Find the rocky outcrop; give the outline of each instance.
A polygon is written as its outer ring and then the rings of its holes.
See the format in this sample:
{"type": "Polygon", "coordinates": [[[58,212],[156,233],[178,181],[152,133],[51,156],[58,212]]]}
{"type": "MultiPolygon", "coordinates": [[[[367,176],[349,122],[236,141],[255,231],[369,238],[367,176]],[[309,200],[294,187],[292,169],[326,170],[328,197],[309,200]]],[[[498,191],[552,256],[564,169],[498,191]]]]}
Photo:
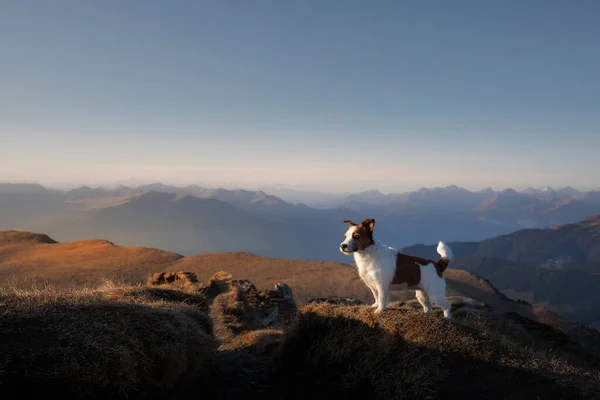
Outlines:
{"type": "Polygon", "coordinates": [[[234,280],[231,275],[224,272],[218,272],[210,278],[207,285],[199,289],[209,302],[219,309],[218,313],[235,314],[243,318],[246,322],[248,329],[280,328],[286,325],[294,319],[297,313],[297,308],[291,288],[287,284],[277,283],[273,289],[259,290],[249,280],[234,280]]]}
{"type": "Polygon", "coordinates": [[[185,285],[192,285],[198,283],[198,280],[196,274],[192,272],[178,271],[180,272],[171,272],[167,273],[163,272],[153,274],[153,276],[149,279],[148,284],[153,286],[157,285],[170,284],[177,282],[181,283],[185,285]]]}

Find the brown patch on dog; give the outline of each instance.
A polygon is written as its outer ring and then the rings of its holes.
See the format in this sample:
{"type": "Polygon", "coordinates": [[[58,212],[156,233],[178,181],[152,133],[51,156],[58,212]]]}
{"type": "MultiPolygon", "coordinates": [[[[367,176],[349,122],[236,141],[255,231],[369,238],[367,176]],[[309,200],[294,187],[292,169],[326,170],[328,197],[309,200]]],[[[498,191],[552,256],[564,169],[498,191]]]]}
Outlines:
{"type": "MultiPolygon", "coordinates": [[[[358,225],[349,220],[345,220],[344,222],[349,224],[350,227],[357,227],[352,234],[354,241],[356,244],[356,251],[361,251],[365,249],[374,243],[373,236],[373,232],[375,221],[374,219],[366,219],[359,225],[358,225]]],[[[346,233],[344,236],[346,237],[346,233]]]]}
{"type": "Polygon", "coordinates": [[[421,264],[415,258],[401,253],[397,253],[396,260],[396,268],[394,277],[391,284],[407,284],[409,288],[415,286],[420,283],[421,277],[421,264]]]}
{"type": "Polygon", "coordinates": [[[430,264],[434,266],[439,277],[442,278],[443,273],[449,265],[449,260],[445,258],[441,258],[438,262],[431,260],[399,253],[397,253],[396,262],[396,269],[394,277],[391,284],[402,284],[406,283],[409,287],[418,285],[421,279],[421,267],[430,264]]]}

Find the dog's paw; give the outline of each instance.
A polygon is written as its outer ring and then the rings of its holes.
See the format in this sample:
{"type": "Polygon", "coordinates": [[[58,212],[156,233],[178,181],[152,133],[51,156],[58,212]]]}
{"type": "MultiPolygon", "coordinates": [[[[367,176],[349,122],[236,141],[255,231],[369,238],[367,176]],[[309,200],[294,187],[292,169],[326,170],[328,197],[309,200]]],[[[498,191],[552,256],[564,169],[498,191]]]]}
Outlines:
{"type": "Polygon", "coordinates": [[[369,307],[376,308],[379,306],[378,303],[374,303],[369,307]]]}
{"type": "Polygon", "coordinates": [[[381,314],[384,310],[383,308],[379,307],[375,309],[374,313],[377,314],[381,314]]]}

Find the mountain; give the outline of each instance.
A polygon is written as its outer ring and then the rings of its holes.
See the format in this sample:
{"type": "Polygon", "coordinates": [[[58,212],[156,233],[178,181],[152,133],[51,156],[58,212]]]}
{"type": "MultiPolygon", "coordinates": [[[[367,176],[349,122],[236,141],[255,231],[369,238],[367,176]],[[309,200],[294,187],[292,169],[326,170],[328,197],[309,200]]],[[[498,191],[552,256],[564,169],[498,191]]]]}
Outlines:
{"type": "Polygon", "coordinates": [[[520,191],[520,193],[530,195],[536,195],[542,197],[554,197],[572,199],[582,199],[584,196],[584,192],[580,191],[569,186],[563,188],[555,189],[549,186],[542,188],[537,188],[529,187],[524,190],[520,191]]]}
{"type": "Polygon", "coordinates": [[[69,210],[71,207],[64,202],[64,194],[60,191],[48,189],[40,185],[34,184],[22,184],[0,183],[0,230],[13,229],[22,229],[26,230],[34,227],[37,220],[53,214],[69,210]]]}
{"type": "Polygon", "coordinates": [[[312,236],[310,231],[301,227],[292,227],[266,219],[238,208],[226,202],[212,198],[201,198],[189,195],[173,194],[155,191],[151,191],[125,197],[92,209],[88,209],[47,220],[42,230],[61,240],[77,240],[85,237],[102,238],[128,245],[165,248],[171,251],[187,254],[206,252],[237,251],[249,251],[267,255],[280,256],[301,257],[306,250],[296,244],[305,243],[313,248],[315,257],[324,256],[323,251],[328,251],[320,240],[311,240],[312,236]]]}
{"type": "MultiPolygon", "coordinates": [[[[561,314],[580,321],[600,326],[600,293],[597,289],[600,285],[600,214],[577,222],[544,229],[527,229],[477,242],[450,243],[456,256],[455,267],[471,272],[489,279],[495,286],[516,298],[520,298],[533,303],[547,305],[561,314]]],[[[415,245],[402,248],[404,252],[424,257],[431,257],[436,255],[435,245],[415,245]]]]}
{"type": "Polygon", "coordinates": [[[477,241],[513,232],[523,228],[544,228],[554,225],[573,222],[600,212],[600,201],[596,202],[596,192],[586,192],[581,200],[522,194],[511,189],[497,192],[490,189],[472,192],[454,185],[441,188],[422,188],[415,192],[385,194],[375,189],[350,195],[324,208],[314,208],[301,203],[293,204],[265,191],[210,189],[195,185],[179,186],[154,183],[149,185],[94,188],[85,186],[67,191],[50,190],[38,185],[0,185],[0,228],[48,232],[60,240],[77,240],[91,237],[141,246],[155,246],[189,255],[202,252],[227,251],[249,251],[260,255],[343,262],[347,259],[337,250],[346,219],[361,220],[368,217],[378,220],[378,238],[396,248],[416,243],[444,241],[477,241]],[[249,224],[253,227],[251,236],[241,232],[249,224]],[[135,200],[152,196],[155,200],[135,200]],[[205,223],[208,214],[214,218],[205,223]]]}
{"type": "Polygon", "coordinates": [[[143,191],[125,186],[120,186],[114,189],[107,189],[100,187],[93,188],[88,186],[83,186],[67,191],[65,194],[67,202],[74,202],[95,199],[122,197],[136,193],[143,191]]]}
{"type": "Polygon", "coordinates": [[[261,190],[276,196],[287,202],[295,204],[300,203],[305,204],[310,207],[318,209],[326,209],[335,207],[340,204],[345,197],[352,193],[331,193],[315,190],[302,190],[290,188],[283,185],[268,185],[261,187],[261,190]]]}
{"type": "Polygon", "coordinates": [[[236,207],[247,211],[265,214],[271,214],[281,212],[301,212],[309,208],[301,204],[294,205],[284,201],[276,196],[270,195],[262,191],[253,191],[240,189],[232,190],[217,188],[213,189],[203,188],[197,185],[181,186],[166,185],[161,183],[154,183],[135,187],[120,186],[118,189],[109,190],[102,188],[90,188],[86,186],[74,189],[66,193],[69,200],[76,200],[80,202],[89,203],[94,200],[110,198],[122,197],[150,192],[161,192],[171,194],[184,195],[188,195],[200,198],[215,199],[228,203],[236,207]]]}
{"type": "Polygon", "coordinates": [[[27,230],[48,232],[60,240],[78,240],[91,237],[124,243],[130,245],[159,247],[186,254],[221,251],[248,251],[263,255],[309,259],[342,260],[343,256],[337,249],[342,221],[347,218],[359,219],[360,215],[344,213],[338,210],[316,210],[301,204],[291,204],[267,193],[242,190],[206,189],[196,186],[178,187],[158,184],[133,188],[123,187],[112,189],[83,187],[64,192],[26,186],[23,190],[9,186],[10,190],[0,191],[0,202],[6,206],[0,210],[7,216],[0,223],[3,229],[27,230]]]}
{"type": "MultiPolygon", "coordinates": [[[[455,254],[461,257],[475,257],[505,259],[519,263],[550,269],[577,269],[585,265],[592,266],[600,263],[600,214],[599,214],[575,223],[567,224],[544,229],[525,229],[474,243],[456,243],[455,254]]],[[[411,246],[406,248],[413,250],[416,246],[411,246]]],[[[424,247],[428,252],[432,247],[424,247]]]]}

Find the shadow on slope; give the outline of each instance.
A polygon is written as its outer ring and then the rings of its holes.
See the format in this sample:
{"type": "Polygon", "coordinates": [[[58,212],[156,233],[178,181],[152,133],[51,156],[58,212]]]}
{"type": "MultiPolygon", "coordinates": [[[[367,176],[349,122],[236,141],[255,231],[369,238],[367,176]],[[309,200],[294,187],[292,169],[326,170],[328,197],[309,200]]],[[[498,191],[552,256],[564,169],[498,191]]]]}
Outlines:
{"type": "Polygon", "coordinates": [[[436,316],[427,316],[408,307],[391,309],[378,316],[368,306],[351,307],[326,304],[313,304],[301,307],[299,319],[285,332],[277,357],[277,377],[287,389],[288,398],[328,398],[332,396],[357,395],[367,398],[390,399],[425,398],[443,398],[454,396],[465,399],[548,398],[558,399],[563,398],[576,399],[599,395],[598,372],[581,370],[543,353],[518,345],[508,337],[461,322],[448,323],[436,316]]]}
{"type": "Polygon", "coordinates": [[[455,395],[463,399],[518,399],[525,398],[570,399],[592,399],[600,396],[600,379],[598,357],[570,362],[558,350],[570,345],[563,335],[539,324],[533,324],[543,335],[519,338],[511,324],[532,325],[523,316],[486,312],[494,308],[472,299],[453,299],[454,321],[440,319],[440,310],[435,309],[432,315],[424,315],[414,301],[404,304],[393,303],[384,313],[377,315],[371,307],[330,304],[324,301],[296,307],[290,299],[291,293],[287,285],[280,284],[270,291],[256,289],[249,281],[234,279],[222,271],[211,278],[207,286],[165,280],[158,286],[118,286],[108,283],[95,289],[60,292],[52,289],[0,292],[0,382],[3,398],[18,398],[41,393],[45,396],[57,394],[62,398],[166,398],[183,400],[204,397],[226,399],[321,399],[351,395],[379,399],[445,398],[455,395]]]}
{"type": "Polygon", "coordinates": [[[212,336],[212,322],[207,314],[208,307],[202,296],[166,289],[118,286],[107,284],[98,288],[64,292],[49,288],[40,290],[0,292],[0,388],[3,399],[20,398],[42,394],[46,397],[56,395],[64,398],[150,398],[177,392],[210,379],[211,371],[210,364],[216,353],[216,343],[212,336]]]}

